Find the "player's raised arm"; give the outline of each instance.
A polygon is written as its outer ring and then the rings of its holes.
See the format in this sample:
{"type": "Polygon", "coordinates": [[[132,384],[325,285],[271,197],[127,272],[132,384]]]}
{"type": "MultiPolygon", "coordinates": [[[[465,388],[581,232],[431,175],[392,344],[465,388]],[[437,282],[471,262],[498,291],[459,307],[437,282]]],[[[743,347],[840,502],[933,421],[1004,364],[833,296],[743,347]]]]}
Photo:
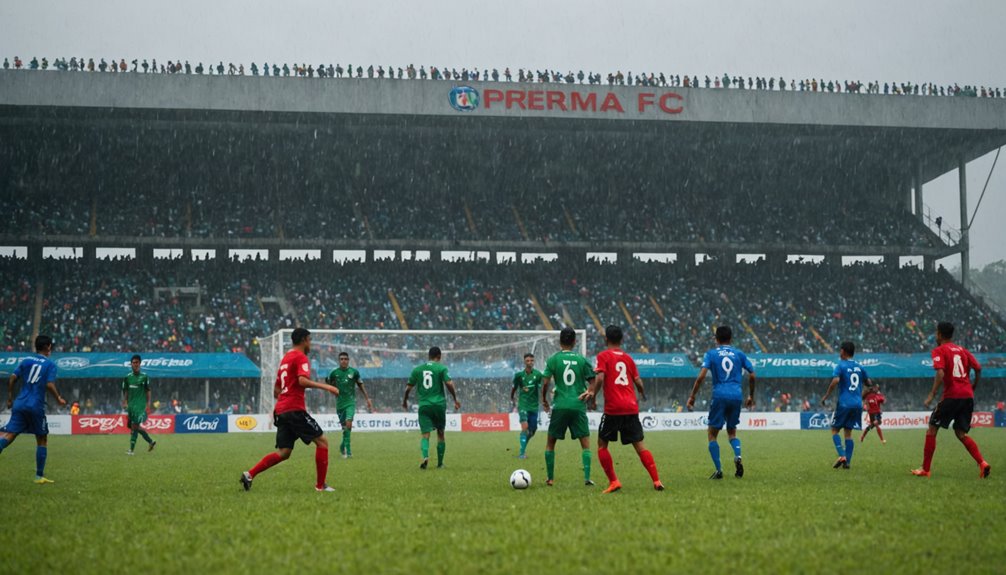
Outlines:
{"type": "Polygon", "coordinates": [[[461,405],[457,398],[456,389],[451,379],[447,379],[445,382],[445,386],[451,395],[454,402],[454,409],[459,411],[461,405]]]}
{"type": "Polygon", "coordinates": [[[755,405],[755,395],[756,379],[756,375],[753,371],[749,371],[749,395],[745,403],[745,404],[749,409],[753,409],[755,405]]]}
{"type": "Polygon", "coordinates": [[[339,390],[334,386],[324,383],[316,382],[304,375],[299,375],[297,382],[299,386],[306,388],[313,388],[327,391],[337,396],[339,395],[339,390]]]}
{"type": "Polygon", "coordinates": [[[642,378],[637,375],[634,379],[633,382],[636,388],[638,393],[640,394],[640,398],[644,401],[646,401],[646,396],[643,382],[642,378]]]}
{"type": "Polygon", "coordinates": [[[693,388],[689,397],[686,403],[686,406],[689,411],[693,411],[696,396],[708,373],[708,368],[702,367],[693,385],[693,388]]]}
{"type": "Polygon", "coordinates": [[[968,359],[970,364],[970,368],[974,370],[975,374],[974,378],[972,382],[972,390],[976,389],[978,384],[981,377],[982,367],[978,362],[976,358],[967,350],[968,359]]]}

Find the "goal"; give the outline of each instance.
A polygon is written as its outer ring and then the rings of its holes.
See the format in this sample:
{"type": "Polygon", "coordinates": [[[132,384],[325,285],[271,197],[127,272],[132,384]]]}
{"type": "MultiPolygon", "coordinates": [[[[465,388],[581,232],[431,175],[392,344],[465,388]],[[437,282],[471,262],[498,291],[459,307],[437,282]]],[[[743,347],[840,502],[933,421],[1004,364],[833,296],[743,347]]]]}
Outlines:
{"type": "MultiPolygon", "coordinates": [[[[510,406],[509,397],[513,375],[523,367],[523,355],[529,352],[535,355],[537,369],[542,370],[548,357],[559,351],[558,331],[530,330],[525,331],[487,330],[312,330],[312,352],[310,356],[315,380],[323,380],[338,364],[338,354],[345,351],[350,355],[351,365],[359,371],[378,412],[400,411],[404,387],[412,368],[427,359],[429,347],[439,346],[443,355],[442,362],[447,366],[457,388],[463,412],[506,412],[510,406]]],[[[259,413],[271,413],[274,406],[273,386],[282,356],[291,348],[291,329],[284,329],[261,339],[261,376],[259,413]]],[[[335,398],[329,394],[308,389],[307,399],[309,410],[322,413],[335,411],[335,398]]],[[[586,353],[586,330],[577,330],[576,348],[582,355],[586,353]]],[[[361,396],[357,401],[358,412],[365,406],[361,396]]]]}

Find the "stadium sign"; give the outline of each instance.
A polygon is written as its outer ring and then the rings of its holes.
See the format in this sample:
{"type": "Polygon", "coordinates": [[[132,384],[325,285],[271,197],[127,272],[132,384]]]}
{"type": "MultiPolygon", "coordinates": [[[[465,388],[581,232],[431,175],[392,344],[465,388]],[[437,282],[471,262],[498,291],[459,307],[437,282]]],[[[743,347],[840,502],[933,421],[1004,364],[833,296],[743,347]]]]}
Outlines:
{"type": "MultiPolygon", "coordinates": [[[[168,353],[142,354],[141,369],[152,378],[188,378],[211,379],[260,378],[260,370],[246,355],[238,353],[168,353]]],[[[53,353],[51,357],[58,367],[58,378],[108,378],[119,379],[129,373],[131,353],[53,353]]],[[[35,354],[2,352],[0,356],[0,376],[5,377],[24,359],[35,354]]]]}
{"type": "Polygon", "coordinates": [[[206,415],[199,414],[195,415],[180,415],[175,417],[175,433],[226,433],[228,430],[228,419],[227,415],[219,414],[212,414],[206,415]]]}
{"type": "Polygon", "coordinates": [[[486,110],[496,109],[534,111],[582,112],[624,114],[627,110],[633,110],[639,114],[652,114],[675,115],[684,112],[684,97],[674,92],[638,92],[633,100],[620,98],[616,93],[610,91],[602,92],[575,90],[568,92],[556,90],[516,89],[503,90],[497,89],[485,89],[484,94],[484,106],[486,110]]]}

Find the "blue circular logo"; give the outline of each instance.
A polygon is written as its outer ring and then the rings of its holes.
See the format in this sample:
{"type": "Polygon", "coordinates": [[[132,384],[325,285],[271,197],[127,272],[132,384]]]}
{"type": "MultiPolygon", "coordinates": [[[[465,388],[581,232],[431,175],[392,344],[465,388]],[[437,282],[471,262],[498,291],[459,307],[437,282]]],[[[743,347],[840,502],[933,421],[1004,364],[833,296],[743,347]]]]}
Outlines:
{"type": "Polygon", "coordinates": [[[468,86],[456,86],[449,92],[449,101],[451,105],[455,110],[463,112],[473,111],[478,108],[480,101],[480,96],[477,90],[468,86]]]}

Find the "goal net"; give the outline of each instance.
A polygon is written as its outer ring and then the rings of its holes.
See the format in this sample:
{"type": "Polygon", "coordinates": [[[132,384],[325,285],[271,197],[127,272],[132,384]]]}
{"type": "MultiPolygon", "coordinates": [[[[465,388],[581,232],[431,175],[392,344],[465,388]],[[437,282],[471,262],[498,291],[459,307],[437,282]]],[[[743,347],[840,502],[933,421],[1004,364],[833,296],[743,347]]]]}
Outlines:
{"type": "MultiPolygon", "coordinates": [[[[413,367],[426,360],[429,348],[436,345],[442,349],[442,363],[447,366],[457,389],[463,412],[509,412],[512,377],[524,366],[523,355],[529,352],[535,355],[535,368],[543,371],[547,358],[560,350],[557,331],[399,330],[311,330],[312,342],[311,362],[315,381],[323,381],[338,364],[338,354],[344,351],[350,355],[350,365],[358,370],[378,413],[401,411],[401,401],[405,385],[413,367]]],[[[273,386],[282,356],[291,349],[291,330],[285,329],[261,339],[261,376],[259,413],[271,413],[274,406],[273,386]]],[[[318,390],[307,390],[308,411],[319,413],[334,413],[336,397],[318,390]]],[[[577,330],[576,351],[586,354],[585,330],[577,330]]],[[[365,410],[365,401],[358,395],[357,412],[365,410]]]]}

